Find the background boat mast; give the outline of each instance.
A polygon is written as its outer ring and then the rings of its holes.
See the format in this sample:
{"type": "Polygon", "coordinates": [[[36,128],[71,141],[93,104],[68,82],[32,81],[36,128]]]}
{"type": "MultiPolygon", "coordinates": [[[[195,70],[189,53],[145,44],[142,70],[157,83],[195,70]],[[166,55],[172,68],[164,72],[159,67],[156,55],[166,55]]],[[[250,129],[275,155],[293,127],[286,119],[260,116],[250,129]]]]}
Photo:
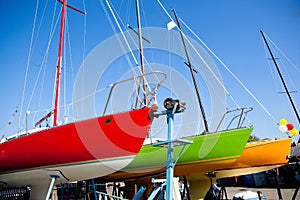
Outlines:
{"type": "Polygon", "coordinates": [[[188,61],[187,66],[189,67],[192,78],[196,93],[197,97],[201,112],[205,129],[206,132],[209,132],[208,125],[204,109],[201,99],[200,94],[195,77],[194,72],[190,59],[189,55],[184,38],[180,24],[176,13],[174,9],[173,11],[174,15],[176,19],[176,21],[181,37],[184,48],[186,54],[187,60],[188,61]]]}
{"type": "Polygon", "coordinates": [[[279,68],[275,59],[268,43],[262,30],[260,30],[260,32],[263,38],[266,45],[271,56],[277,71],[279,75],[285,90],[294,111],[298,120],[298,123],[300,123],[300,118],[296,108],[289,91],[284,80],[279,68]]]}

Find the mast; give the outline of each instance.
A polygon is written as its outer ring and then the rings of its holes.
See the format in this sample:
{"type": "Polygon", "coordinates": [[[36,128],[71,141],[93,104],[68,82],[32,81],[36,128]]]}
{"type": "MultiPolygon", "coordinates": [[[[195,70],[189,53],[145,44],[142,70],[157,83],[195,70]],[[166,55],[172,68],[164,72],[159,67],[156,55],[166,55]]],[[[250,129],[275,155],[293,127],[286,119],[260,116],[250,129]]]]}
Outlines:
{"type": "Polygon", "coordinates": [[[260,30],[260,32],[263,38],[266,45],[271,56],[277,71],[281,80],[287,95],[288,95],[289,100],[295,113],[298,120],[298,123],[300,123],[300,118],[296,108],[289,91],[286,85],[282,75],[275,59],[268,43],[266,39],[262,30],[260,30]]]}
{"type": "MultiPolygon", "coordinates": [[[[139,0],[136,0],[136,6],[137,20],[138,28],[139,44],[140,61],[141,65],[141,74],[143,75],[145,74],[144,63],[144,55],[142,39],[142,35],[141,26],[140,17],[139,0]]],[[[144,101],[145,106],[147,102],[146,99],[146,81],[144,76],[143,79],[143,84],[142,82],[143,87],[144,101]]]]}
{"type": "Polygon", "coordinates": [[[62,65],[61,67],[62,60],[63,42],[64,38],[65,22],[66,9],[67,7],[80,13],[85,15],[87,13],[67,4],[67,0],[58,0],[62,5],[62,12],[60,30],[60,36],[58,54],[57,69],[56,73],[56,77],[55,86],[56,84],[55,93],[55,100],[53,112],[54,118],[53,122],[53,126],[57,126],[58,125],[59,117],[59,109],[60,89],[61,77],[61,73],[62,65]]]}
{"type": "Polygon", "coordinates": [[[189,55],[184,38],[180,24],[177,16],[175,10],[173,10],[174,15],[175,15],[177,26],[178,26],[181,37],[181,38],[184,48],[188,63],[187,64],[188,68],[189,67],[192,78],[196,93],[197,97],[201,112],[205,129],[206,133],[207,132],[209,131],[208,126],[208,125],[204,109],[201,99],[199,90],[197,84],[192,66],[189,55]]]}
{"type": "Polygon", "coordinates": [[[62,13],[60,29],[60,38],[59,43],[58,58],[56,75],[56,79],[55,86],[56,84],[55,93],[55,101],[54,108],[53,112],[54,116],[53,126],[57,126],[58,122],[59,106],[59,97],[60,89],[61,77],[61,73],[62,53],[63,45],[64,33],[65,17],[67,4],[67,0],[63,0],[62,7],[62,13]]]}

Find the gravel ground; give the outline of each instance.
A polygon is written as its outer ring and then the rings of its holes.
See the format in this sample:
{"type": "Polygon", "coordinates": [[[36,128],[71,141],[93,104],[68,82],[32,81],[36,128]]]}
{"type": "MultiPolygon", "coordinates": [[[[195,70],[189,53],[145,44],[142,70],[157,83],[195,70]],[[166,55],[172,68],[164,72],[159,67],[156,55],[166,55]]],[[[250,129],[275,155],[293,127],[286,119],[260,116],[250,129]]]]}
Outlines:
{"type": "MultiPolygon", "coordinates": [[[[257,192],[258,191],[262,192],[267,198],[269,200],[279,200],[279,197],[276,188],[253,188],[235,187],[227,187],[226,190],[228,199],[232,199],[234,195],[240,192],[247,191],[257,192]]],[[[280,189],[282,195],[282,199],[285,200],[291,200],[294,194],[295,190],[296,189],[280,189]]],[[[296,200],[300,200],[300,192],[299,190],[295,199],[296,200]]]]}

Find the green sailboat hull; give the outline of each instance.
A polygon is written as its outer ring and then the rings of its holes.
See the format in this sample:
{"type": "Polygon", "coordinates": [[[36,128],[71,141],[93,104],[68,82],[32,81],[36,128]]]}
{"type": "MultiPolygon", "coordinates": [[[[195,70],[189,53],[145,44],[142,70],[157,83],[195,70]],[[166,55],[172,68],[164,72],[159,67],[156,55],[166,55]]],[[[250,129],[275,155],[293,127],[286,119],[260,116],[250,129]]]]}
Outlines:
{"type": "MultiPolygon", "coordinates": [[[[246,145],[248,139],[253,129],[252,127],[245,127],[247,128],[242,128],[223,131],[201,135],[192,136],[180,139],[192,141],[192,144],[188,144],[185,146],[174,146],[174,159],[177,159],[175,170],[175,175],[178,176],[194,173],[201,171],[211,171],[221,169],[223,165],[227,165],[237,160],[242,153],[246,145]]],[[[104,178],[107,179],[122,179],[146,176],[153,174],[163,173],[165,169],[167,157],[167,148],[154,146],[151,144],[143,146],[133,161],[121,171],[114,173],[104,178]]]]}

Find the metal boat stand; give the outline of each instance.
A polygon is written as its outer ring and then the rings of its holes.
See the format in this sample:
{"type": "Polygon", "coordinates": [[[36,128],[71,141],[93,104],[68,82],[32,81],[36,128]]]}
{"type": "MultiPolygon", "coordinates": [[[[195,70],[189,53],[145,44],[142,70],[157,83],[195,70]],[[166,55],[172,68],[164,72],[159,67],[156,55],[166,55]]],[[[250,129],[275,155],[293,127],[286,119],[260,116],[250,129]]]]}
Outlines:
{"type": "Polygon", "coordinates": [[[45,200],[49,200],[53,187],[56,179],[60,177],[56,175],[50,175],[51,179],[51,182],[49,187],[48,190],[45,200]]]}
{"type": "MultiPolygon", "coordinates": [[[[163,111],[157,111],[153,113],[153,117],[158,117],[162,115],[167,115],[168,133],[167,140],[162,142],[154,143],[153,146],[160,146],[168,148],[167,154],[166,169],[166,178],[167,178],[165,183],[166,185],[166,199],[168,200],[172,200],[173,198],[173,188],[174,168],[175,164],[176,166],[176,161],[177,161],[181,154],[181,152],[175,160],[175,162],[174,163],[173,156],[173,150],[175,146],[183,146],[182,149],[183,150],[187,144],[191,144],[193,142],[191,141],[179,139],[173,139],[173,134],[174,114],[184,112],[185,108],[185,103],[183,103],[178,100],[174,100],[171,98],[167,98],[164,102],[164,107],[167,109],[163,111]]],[[[152,192],[156,192],[155,190],[152,192]]]]}
{"type": "Polygon", "coordinates": [[[215,172],[208,172],[204,174],[210,179],[210,187],[204,199],[207,200],[205,199],[215,200],[216,198],[214,192],[214,186],[213,181],[212,179],[216,177],[215,172]]]}
{"type": "MultiPolygon", "coordinates": [[[[97,200],[98,200],[98,196],[102,198],[100,199],[104,199],[121,200],[128,200],[123,198],[122,197],[111,194],[106,193],[104,192],[96,191],[95,186],[95,184],[92,180],[93,187],[93,191],[94,199],[97,200]]],[[[133,200],[138,200],[142,195],[146,189],[146,187],[142,186],[141,186],[135,195],[132,199],[133,200]]]]}
{"type": "MultiPolygon", "coordinates": [[[[164,192],[166,192],[166,200],[172,200],[173,198],[174,185],[173,179],[174,181],[174,167],[176,163],[183,151],[186,145],[192,143],[192,141],[185,140],[181,139],[173,139],[173,134],[174,114],[184,112],[185,108],[185,104],[180,102],[179,100],[174,100],[168,97],[164,102],[164,107],[167,109],[163,111],[156,111],[152,113],[152,117],[159,117],[163,115],[167,115],[168,133],[166,142],[164,141],[152,144],[154,146],[160,146],[168,148],[167,154],[166,169],[166,179],[152,179],[152,183],[156,183],[156,186],[148,198],[148,200],[156,199],[155,198],[160,191],[160,199],[164,199],[164,192]],[[173,149],[177,146],[183,146],[178,156],[174,162],[173,153],[173,149]]],[[[97,200],[99,195],[105,198],[120,200],[125,199],[116,195],[112,195],[102,192],[96,191],[95,182],[92,181],[94,199],[97,200]]],[[[133,200],[138,200],[143,193],[147,189],[143,186],[141,186],[133,198],[133,200]]]]}
{"type": "Polygon", "coordinates": [[[220,200],[228,200],[228,197],[225,185],[224,184],[222,179],[217,179],[217,184],[220,188],[218,195],[217,194],[217,199],[220,200]]]}
{"type": "Polygon", "coordinates": [[[50,197],[54,186],[55,182],[58,178],[60,178],[64,179],[68,181],[68,179],[60,172],[62,171],[46,171],[47,175],[48,173],[49,175],[51,179],[51,180],[48,190],[45,200],[49,200],[50,197]]]}

